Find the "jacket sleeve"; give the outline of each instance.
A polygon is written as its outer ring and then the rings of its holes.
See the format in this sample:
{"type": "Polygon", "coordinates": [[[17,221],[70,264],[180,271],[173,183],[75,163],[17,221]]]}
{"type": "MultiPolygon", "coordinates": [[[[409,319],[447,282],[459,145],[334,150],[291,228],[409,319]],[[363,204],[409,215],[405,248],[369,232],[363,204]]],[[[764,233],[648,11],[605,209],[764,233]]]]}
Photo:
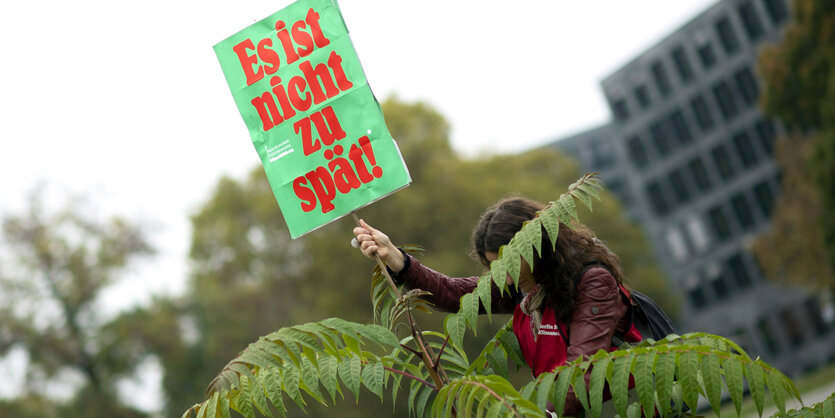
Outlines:
{"type": "MultiPolygon", "coordinates": [[[[425,299],[434,304],[437,309],[449,312],[458,312],[460,305],[460,298],[464,295],[471,292],[476,288],[479,277],[472,277],[452,278],[422,265],[419,261],[410,255],[406,255],[407,261],[402,271],[392,276],[396,282],[405,284],[410,289],[418,288],[433,293],[425,299]]],[[[500,294],[498,287],[492,282],[491,313],[512,313],[521,296],[515,288],[510,293],[500,294]]],[[[479,309],[480,313],[486,312],[482,304],[479,309]]]]}
{"type": "MultiPolygon", "coordinates": [[[[569,328],[569,336],[570,344],[567,348],[567,361],[571,361],[581,356],[589,356],[602,349],[608,351],[611,346],[612,337],[627,309],[621,298],[619,288],[615,279],[608,270],[601,268],[593,268],[586,271],[578,284],[577,294],[572,312],[571,322],[569,328]]],[[[565,406],[565,415],[576,416],[582,411],[582,407],[573,390],[569,390],[565,406]]],[[[591,372],[585,374],[586,386],[588,387],[591,372]]],[[[607,390],[604,396],[610,395],[607,390]]]]}

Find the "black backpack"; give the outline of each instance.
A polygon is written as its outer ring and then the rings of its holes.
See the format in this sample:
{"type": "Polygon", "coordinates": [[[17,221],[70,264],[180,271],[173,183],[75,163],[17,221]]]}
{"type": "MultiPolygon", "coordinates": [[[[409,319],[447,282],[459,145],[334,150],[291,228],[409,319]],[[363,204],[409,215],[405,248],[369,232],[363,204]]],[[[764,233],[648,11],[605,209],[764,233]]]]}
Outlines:
{"type": "MultiPolygon", "coordinates": [[[[644,339],[651,338],[657,341],[662,339],[671,334],[678,334],[677,330],[668,316],[658,304],[648,296],[634,289],[628,289],[631,296],[631,304],[623,292],[620,293],[629,307],[626,314],[641,334],[644,339]]],[[[595,267],[599,267],[606,268],[605,265],[595,262],[584,264],[586,268],[579,273],[574,279],[574,287],[576,288],[585,272],[590,268],[595,267]]],[[[619,347],[626,341],[620,333],[614,333],[612,340],[612,346],[619,347]]],[[[569,344],[570,342],[567,338],[565,343],[569,344]]]]}
{"type": "MultiPolygon", "coordinates": [[[[627,315],[631,315],[631,321],[640,332],[644,339],[651,338],[657,341],[662,339],[671,334],[679,334],[667,315],[659,305],[648,296],[634,289],[629,289],[632,299],[632,303],[627,311],[627,315]]],[[[613,345],[621,346],[615,342],[623,343],[623,339],[616,334],[613,338],[613,345]],[[616,341],[615,338],[620,338],[620,341],[616,341]]]]}

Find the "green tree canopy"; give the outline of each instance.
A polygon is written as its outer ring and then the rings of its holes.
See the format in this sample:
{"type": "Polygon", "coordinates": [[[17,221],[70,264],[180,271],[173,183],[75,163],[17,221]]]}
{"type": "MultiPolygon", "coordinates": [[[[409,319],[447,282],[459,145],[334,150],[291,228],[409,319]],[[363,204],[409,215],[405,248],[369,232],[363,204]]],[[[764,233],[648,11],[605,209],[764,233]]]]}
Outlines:
{"type": "Polygon", "coordinates": [[[835,267],[835,205],[835,4],[829,0],[793,0],[793,22],[786,28],[784,40],[777,45],[764,49],[760,57],[759,65],[766,87],[762,100],[764,110],[782,121],[791,133],[787,139],[791,144],[777,149],[787,155],[778,156],[783,171],[790,174],[783,177],[783,190],[774,219],[775,231],[786,232],[803,223],[820,225],[805,230],[820,237],[811,238],[796,231],[787,237],[797,237],[789,241],[785,235],[772,238],[758,245],[758,257],[771,265],[770,273],[802,283],[835,287],[831,272],[835,267]],[[766,261],[775,254],[803,254],[808,261],[808,255],[821,253],[814,246],[825,247],[824,255],[811,263],[816,265],[829,264],[821,273],[830,278],[821,280],[820,274],[808,274],[814,268],[806,262],[792,262],[779,268],[766,261]],[[807,212],[807,205],[811,202],[817,205],[807,212]],[[797,215],[808,219],[796,219],[797,215]],[[809,193],[819,195],[812,198],[809,193]]]}
{"type": "Polygon", "coordinates": [[[35,193],[25,214],[7,216],[3,223],[3,253],[6,258],[0,272],[0,356],[15,348],[24,350],[28,357],[25,387],[20,398],[3,402],[3,411],[18,411],[19,416],[64,417],[128,417],[145,415],[120,403],[115,389],[117,380],[133,374],[136,363],[119,348],[124,339],[109,332],[110,322],[100,317],[95,305],[103,289],[114,282],[135,260],[153,252],[142,230],[135,223],[119,217],[103,220],[98,219],[76,200],[72,201],[63,209],[56,211],[45,209],[41,193],[35,193]],[[67,404],[53,401],[44,390],[45,383],[60,380],[66,373],[80,378],[74,398],[67,404]]]}

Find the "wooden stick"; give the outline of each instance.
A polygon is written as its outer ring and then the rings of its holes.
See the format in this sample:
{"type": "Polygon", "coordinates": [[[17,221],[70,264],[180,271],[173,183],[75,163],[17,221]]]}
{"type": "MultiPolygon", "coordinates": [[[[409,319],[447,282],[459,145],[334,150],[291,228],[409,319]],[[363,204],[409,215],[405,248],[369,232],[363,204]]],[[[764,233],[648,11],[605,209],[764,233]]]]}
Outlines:
{"type": "MultiPolygon", "coordinates": [[[[438,372],[440,367],[440,373],[446,377],[445,370],[434,363],[432,359],[434,352],[423,340],[423,336],[417,324],[412,317],[410,312],[407,311],[407,318],[409,322],[412,333],[420,350],[421,358],[425,365],[429,373],[436,385],[437,390],[444,386],[444,382],[438,372]]],[[[387,279],[390,286],[394,291],[398,300],[403,296],[389,274],[386,265],[379,256],[375,252],[375,259],[382,272],[387,279]]],[[[351,212],[357,226],[361,226],[358,216],[355,211],[351,212]]]]}

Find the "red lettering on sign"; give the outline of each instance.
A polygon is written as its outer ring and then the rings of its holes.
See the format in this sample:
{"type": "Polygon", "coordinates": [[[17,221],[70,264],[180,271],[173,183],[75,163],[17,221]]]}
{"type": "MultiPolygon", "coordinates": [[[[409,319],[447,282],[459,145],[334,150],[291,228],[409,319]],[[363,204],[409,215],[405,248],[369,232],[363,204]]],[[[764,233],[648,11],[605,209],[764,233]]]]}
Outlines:
{"type": "Polygon", "coordinates": [[[338,194],[346,194],[353,190],[382,176],[383,172],[382,168],[376,165],[376,161],[371,143],[366,135],[358,139],[359,146],[353,143],[348,153],[348,158],[339,157],[343,152],[342,146],[338,145],[325,153],[327,159],[332,159],[326,166],[319,166],[306,174],[295,179],[293,183],[294,192],[301,201],[301,208],[303,212],[309,212],[319,206],[324,214],[335,208],[332,202],[338,194]],[[370,172],[366,160],[371,164],[370,172]]]}
{"type": "Polygon", "coordinates": [[[296,50],[301,57],[306,57],[314,50],[314,42],[310,34],[302,30],[307,27],[306,23],[301,20],[294,23],[292,27],[292,33],[294,42],[300,46],[296,50]]]}
{"type": "Polygon", "coordinates": [[[305,19],[306,23],[310,26],[312,33],[314,39],[317,47],[321,48],[328,45],[330,42],[324,35],[319,24],[320,15],[315,11],[311,8],[309,9],[305,19]]]}
{"type": "Polygon", "coordinates": [[[253,65],[258,65],[258,59],[256,54],[248,55],[247,50],[254,50],[255,48],[252,41],[250,39],[246,39],[233,47],[233,50],[237,55],[245,75],[246,79],[247,85],[251,85],[256,82],[262,79],[264,75],[262,69],[259,64],[257,72],[253,71],[253,65]]]}
{"type": "Polygon", "coordinates": [[[276,35],[279,40],[280,41],[286,56],[286,63],[291,64],[299,59],[299,57],[294,50],[293,42],[290,37],[290,34],[286,28],[286,23],[280,20],[275,23],[275,28],[277,32],[276,35]]]}
{"type": "Polygon", "coordinates": [[[279,69],[280,61],[278,54],[272,49],[267,47],[272,47],[272,40],[268,38],[263,38],[258,44],[257,54],[259,59],[270,65],[269,66],[263,67],[267,75],[274,74],[279,69]]]}

